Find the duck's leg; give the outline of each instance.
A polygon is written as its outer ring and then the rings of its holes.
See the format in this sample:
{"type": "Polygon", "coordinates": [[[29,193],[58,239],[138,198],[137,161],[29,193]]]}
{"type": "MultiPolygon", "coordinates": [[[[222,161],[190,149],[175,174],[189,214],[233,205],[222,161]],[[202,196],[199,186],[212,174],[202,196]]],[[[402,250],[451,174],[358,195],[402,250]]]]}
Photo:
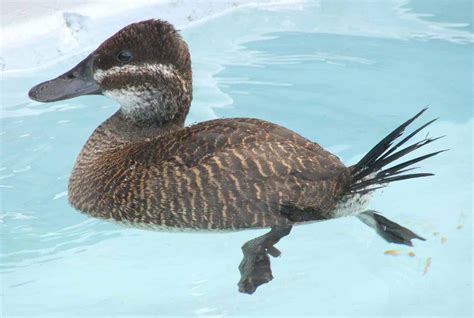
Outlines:
{"type": "Polygon", "coordinates": [[[424,241],[425,239],[419,236],[410,230],[388,219],[381,215],[376,211],[372,210],[368,210],[356,215],[362,222],[375,229],[378,234],[387,241],[391,243],[404,244],[409,246],[413,246],[411,240],[415,238],[419,239],[424,241]]]}
{"type": "Polygon", "coordinates": [[[292,226],[279,226],[277,227],[272,227],[270,232],[247,242],[242,246],[242,249],[244,256],[239,266],[241,278],[238,284],[240,292],[250,294],[254,293],[257,287],[272,280],[273,278],[271,270],[269,256],[278,257],[281,253],[274,245],[283,237],[288,235],[291,230],[292,226]]]}

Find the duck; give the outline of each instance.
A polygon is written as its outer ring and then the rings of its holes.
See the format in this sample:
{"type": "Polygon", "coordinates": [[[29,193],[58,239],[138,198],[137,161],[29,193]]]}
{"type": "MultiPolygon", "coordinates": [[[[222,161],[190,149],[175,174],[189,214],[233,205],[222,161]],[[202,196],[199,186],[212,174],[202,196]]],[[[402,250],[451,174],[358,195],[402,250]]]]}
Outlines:
{"type": "Polygon", "coordinates": [[[355,215],[388,242],[409,245],[412,239],[425,239],[408,229],[390,220],[377,211],[367,209],[370,198],[375,191],[397,181],[432,176],[432,173],[412,173],[413,165],[445,151],[433,152],[400,162],[406,155],[440,138],[427,137],[413,143],[412,138],[437,119],[431,120],[407,134],[406,129],[425,112],[426,107],[388,134],[354,165],[346,166],[337,156],[322,148],[319,144],[277,124],[254,118],[221,118],[186,126],[185,122],[193,97],[191,56],[187,44],[172,24],[157,18],[129,24],[106,40],[72,69],[57,77],[34,86],[29,92],[29,98],[41,102],[53,102],[85,95],[101,95],[111,98],[119,104],[119,109],[94,130],[77,157],[68,183],[68,201],[75,209],[89,216],[138,228],[166,231],[229,231],[270,228],[269,232],[247,242],[242,246],[243,258],[239,266],[239,292],[251,294],[261,285],[273,280],[269,256],[278,257],[281,253],[274,245],[296,225],[355,215]]]}

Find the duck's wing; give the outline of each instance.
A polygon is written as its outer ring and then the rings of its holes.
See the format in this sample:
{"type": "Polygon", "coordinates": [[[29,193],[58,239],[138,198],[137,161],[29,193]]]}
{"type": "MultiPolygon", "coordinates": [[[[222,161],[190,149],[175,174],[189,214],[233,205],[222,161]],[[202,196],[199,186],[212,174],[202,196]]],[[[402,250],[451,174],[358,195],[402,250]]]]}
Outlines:
{"type": "Polygon", "coordinates": [[[325,219],[328,212],[332,210],[348,182],[349,174],[348,170],[337,157],[327,152],[318,145],[283,127],[254,119],[230,119],[205,122],[167,137],[154,147],[147,147],[148,158],[154,153],[159,160],[156,164],[172,167],[178,175],[188,178],[196,185],[192,191],[199,191],[197,196],[206,201],[206,209],[210,206],[221,207],[225,210],[219,218],[228,218],[229,222],[246,224],[250,222],[263,226],[320,219],[325,219]],[[162,154],[156,155],[157,148],[163,149],[162,154]]]}

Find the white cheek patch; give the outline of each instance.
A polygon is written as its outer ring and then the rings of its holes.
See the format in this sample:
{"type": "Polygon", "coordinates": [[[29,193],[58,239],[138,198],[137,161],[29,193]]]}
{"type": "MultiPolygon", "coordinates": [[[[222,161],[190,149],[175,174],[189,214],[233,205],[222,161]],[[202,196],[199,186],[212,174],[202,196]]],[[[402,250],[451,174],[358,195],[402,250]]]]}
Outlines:
{"type": "MultiPolygon", "coordinates": [[[[164,88],[155,87],[156,83],[150,83],[144,82],[139,86],[133,86],[127,85],[112,89],[103,90],[104,95],[116,101],[120,104],[122,113],[127,116],[131,117],[153,111],[156,116],[165,117],[169,117],[169,106],[163,105],[164,101],[160,90],[164,88]]],[[[115,66],[106,70],[97,69],[94,73],[93,77],[98,83],[102,83],[107,78],[130,77],[139,79],[145,75],[149,77],[160,77],[165,80],[181,79],[172,65],[144,63],[139,65],[131,65],[115,66]]]]}
{"type": "Polygon", "coordinates": [[[137,65],[132,65],[132,64],[120,66],[115,66],[111,68],[106,70],[98,69],[94,72],[93,76],[95,80],[100,84],[105,78],[119,76],[123,74],[135,74],[138,76],[142,74],[147,74],[155,76],[161,75],[166,78],[177,77],[176,71],[173,65],[159,64],[144,63],[137,65]]]}
{"type": "Polygon", "coordinates": [[[143,63],[138,65],[132,65],[114,66],[107,70],[97,69],[94,73],[93,77],[102,87],[103,95],[115,100],[120,104],[122,113],[127,117],[141,120],[150,119],[157,121],[168,121],[175,117],[182,107],[181,105],[190,101],[189,87],[191,83],[189,79],[183,79],[177,70],[173,65],[143,63]]]}

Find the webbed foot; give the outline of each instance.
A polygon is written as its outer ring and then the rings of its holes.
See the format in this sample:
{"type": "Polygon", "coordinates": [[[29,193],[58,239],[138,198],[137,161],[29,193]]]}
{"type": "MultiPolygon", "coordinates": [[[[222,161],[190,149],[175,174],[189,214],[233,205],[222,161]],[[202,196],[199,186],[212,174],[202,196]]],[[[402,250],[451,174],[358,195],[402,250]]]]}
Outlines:
{"type": "Polygon", "coordinates": [[[378,234],[388,242],[392,243],[408,245],[409,246],[413,246],[412,239],[426,240],[410,230],[388,219],[372,210],[368,210],[359,214],[358,217],[361,221],[375,229],[378,234]]]}
{"type": "Polygon", "coordinates": [[[242,249],[244,256],[239,266],[239,270],[241,274],[241,278],[238,284],[240,292],[249,294],[253,294],[260,285],[270,282],[273,278],[271,268],[269,255],[276,257],[280,256],[281,252],[276,248],[274,246],[281,238],[289,234],[291,230],[291,226],[284,226],[282,227],[273,227],[270,232],[247,242],[242,247],[242,249]]]}

